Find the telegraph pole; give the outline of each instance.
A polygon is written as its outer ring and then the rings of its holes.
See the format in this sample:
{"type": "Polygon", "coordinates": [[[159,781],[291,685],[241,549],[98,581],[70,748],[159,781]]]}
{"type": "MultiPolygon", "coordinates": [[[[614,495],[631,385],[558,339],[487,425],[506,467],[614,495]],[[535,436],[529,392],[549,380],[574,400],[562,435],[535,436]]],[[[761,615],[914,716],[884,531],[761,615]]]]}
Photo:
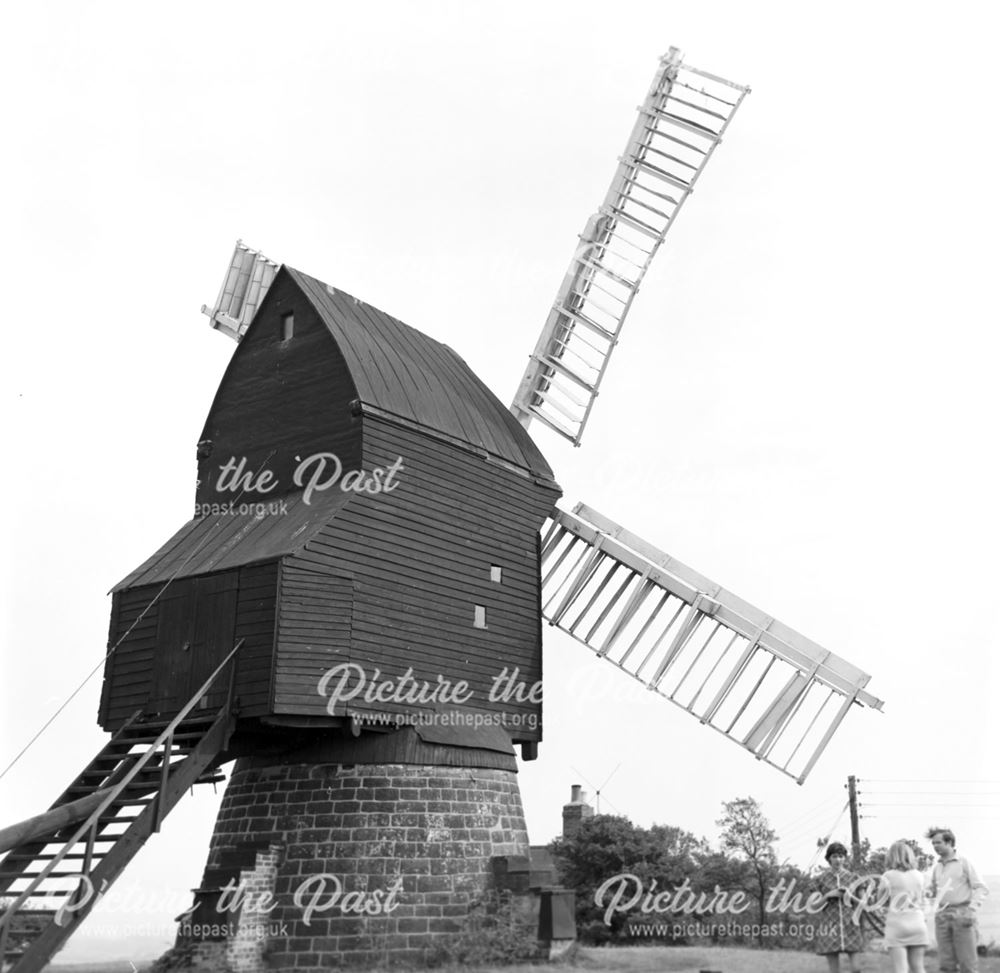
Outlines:
{"type": "Polygon", "coordinates": [[[861,863],[861,849],[857,793],[856,779],[855,775],[849,775],[847,784],[849,799],[849,806],[851,830],[852,861],[854,868],[859,868],[861,863]]]}

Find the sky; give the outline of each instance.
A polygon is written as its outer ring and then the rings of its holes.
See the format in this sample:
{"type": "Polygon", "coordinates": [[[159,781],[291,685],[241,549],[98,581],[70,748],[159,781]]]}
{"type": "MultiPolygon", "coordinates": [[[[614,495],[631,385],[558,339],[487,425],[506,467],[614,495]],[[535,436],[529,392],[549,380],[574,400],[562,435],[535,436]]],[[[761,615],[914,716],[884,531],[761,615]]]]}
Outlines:
{"type": "MultiPolygon", "coordinates": [[[[722,802],[753,795],[781,834],[780,857],[809,865],[819,836],[847,840],[846,777],[860,779],[863,834],[877,847],[945,823],[981,872],[1000,874],[1000,794],[995,715],[1000,640],[996,437],[998,137],[991,110],[994,15],[986,4],[634,3],[616,13],[598,3],[224,4],[159,7],[119,3],[20,5],[0,40],[8,148],[0,160],[1,242],[8,312],[2,368],[4,476],[0,763],[5,766],[104,657],[112,587],[190,517],[195,477],[194,445],[234,343],[210,329],[199,307],[214,302],[235,238],[383,309],[455,348],[504,402],[511,399],[587,217],[600,204],[660,55],[675,44],[691,65],[753,88],[642,285],[580,449],[533,425],[531,431],[565,491],[564,508],[583,501],[866,671],[885,713],[855,709],[802,787],[609,668],[556,629],[545,629],[545,736],[537,761],[521,765],[521,788],[532,843],[554,837],[572,784],[603,788],[600,808],[717,839],[722,802]]],[[[0,783],[4,825],[44,809],[100,747],[98,672],[0,783]]],[[[121,880],[149,894],[148,921],[165,931],[199,881],[221,789],[186,799],[121,880]]]]}

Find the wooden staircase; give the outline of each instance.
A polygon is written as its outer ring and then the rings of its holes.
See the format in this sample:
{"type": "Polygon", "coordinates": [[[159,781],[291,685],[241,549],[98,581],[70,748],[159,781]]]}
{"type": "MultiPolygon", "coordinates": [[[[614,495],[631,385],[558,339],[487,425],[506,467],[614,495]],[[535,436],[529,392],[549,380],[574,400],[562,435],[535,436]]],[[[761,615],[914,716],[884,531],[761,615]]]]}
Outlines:
{"type": "Polygon", "coordinates": [[[240,642],[173,720],[147,718],[138,710],[70,784],[41,819],[53,812],[71,813],[82,797],[97,805],[85,817],[46,833],[30,833],[0,861],[0,899],[7,905],[0,917],[0,958],[10,973],[34,973],[43,969],[63,945],[185,793],[196,783],[212,783],[224,779],[214,771],[218,757],[225,751],[237,719],[231,673],[228,701],[218,712],[208,713],[198,707],[208,690],[239,649],[240,642]]]}

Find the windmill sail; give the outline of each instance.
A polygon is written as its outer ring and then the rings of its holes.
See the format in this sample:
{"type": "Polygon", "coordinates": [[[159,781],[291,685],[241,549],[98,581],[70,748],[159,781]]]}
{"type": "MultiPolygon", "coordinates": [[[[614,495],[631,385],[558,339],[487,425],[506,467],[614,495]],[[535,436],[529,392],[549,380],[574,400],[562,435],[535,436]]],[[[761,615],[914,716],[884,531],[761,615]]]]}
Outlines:
{"type": "Polygon", "coordinates": [[[280,265],[268,259],[261,253],[248,247],[238,240],[214,308],[203,305],[202,312],[209,316],[213,327],[238,341],[243,337],[274,278],[280,265]]]}
{"type": "Polygon", "coordinates": [[[579,504],[572,514],[556,509],[542,545],[543,613],[549,621],[628,674],[751,751],[756,756],[803,783],[854,702],[880,710],[883,702],[863,690],[870,676],[587,507],[579,504]]]}
{"type": "Polygon", "coordinates": [[[635,295],[652,260],[749,88],[740,86],[683,64],[676,48],[664,56],[644,102],[604,202],[587,224],[510,409],[525,427],[535,418],[578,446],[610,358],[635,295]]]}

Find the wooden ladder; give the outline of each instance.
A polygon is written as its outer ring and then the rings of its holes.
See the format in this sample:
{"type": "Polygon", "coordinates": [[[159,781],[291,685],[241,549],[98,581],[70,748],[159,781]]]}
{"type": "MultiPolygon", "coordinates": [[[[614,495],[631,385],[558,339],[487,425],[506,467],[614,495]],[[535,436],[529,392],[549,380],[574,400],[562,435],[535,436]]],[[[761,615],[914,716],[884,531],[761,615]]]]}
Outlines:
{"type": "Polygon", "coordinates": [[[9,973],[35,973],[42,970],[73,933],[184,794],[196,783],[212,783],[225,779],[214,771],[216,759],[225,751],[235,725],[234,664],[230,672],[230,687],[227,701],[217,713],[205,714],[198,704],[241,647],[242,639],[173,720],[147,719],[138,711],[123,725],[50,807],[51,812],[93,795],[98,804],[83,821],[22,841],[0,861],[0,896],[14,897],[0,918],[0,962],[14,961],[9,973]]]}

